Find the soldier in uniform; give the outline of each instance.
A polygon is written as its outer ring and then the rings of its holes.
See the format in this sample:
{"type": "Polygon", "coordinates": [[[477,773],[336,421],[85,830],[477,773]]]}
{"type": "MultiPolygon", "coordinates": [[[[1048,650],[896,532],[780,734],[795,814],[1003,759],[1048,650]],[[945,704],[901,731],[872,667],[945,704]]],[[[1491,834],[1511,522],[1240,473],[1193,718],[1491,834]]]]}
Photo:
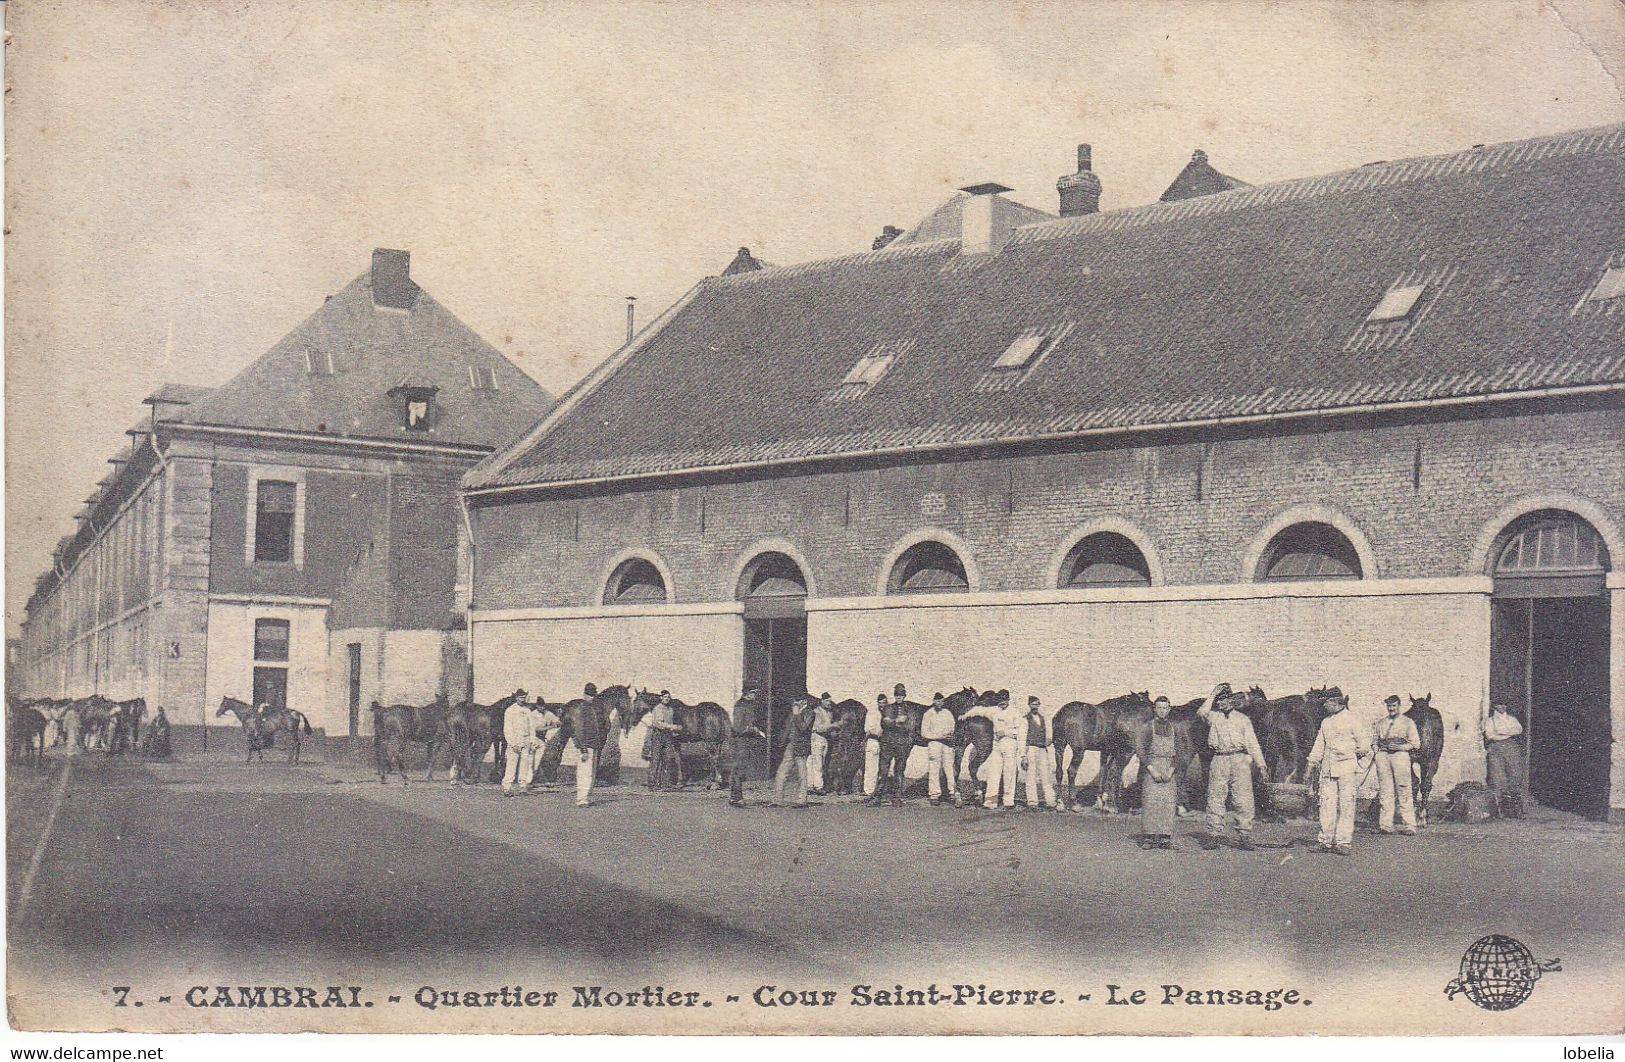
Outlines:
{"type": "Polygon", "coordinates": [[[956,807],[962,806],[962,799],[959,793],[955,773],[955,751],[952,741],[956,732],[957,720],[946,706],[943,695],[939,692],[934,695],[932,706],[921,716],[920,737],[927,742],[928,768],[928,794],[931,805],[940,805],[945,777],[947,793],[956,807]]]}
{"type": "Polygon", "coordinates": [[[832,695],[824,691],[814,709],[814,728],[811,740],[811,749],[808,762],[808,785],[815,795],[827,795],[824,772],[829,747],[828,734],[834,725],[834,703],[832,695]]]}
{"type": "Polygon", "coordinates": [[[1173,724],[1170,719],[1171,703],[1167,696],[1158,696],[1153,703],[1153,718],[1140,734],[1136,752],[1140,765],[1142,828],[1139,843],[1142,849],[1171,849],[1178,800],[1177,743],[1173,724]]]}
{"type": "Polygon", "coordinates": [[[682,733],[682,729],[674,720],[674,713],[669,690],[662,690],[658,702],[645,720],[648,728],[646,754],[651,766],[648,786],[657,791],[675,789],[680,771],[677,761],[679,753],[674,735],[682,733]]]}
{"type": "Polygon", "coordinates": [[[1486,784],[1494,799],[1495,813],[1498,817],[1521,818],[1523,814],[1523,765],[1521,736],[1523,732],[1521,724],[1504,703],[1496,703],[1482,725],[1486,757],[1486,784]]]}
{"type": "Polygon", "coordinates": [[[994,748],[987,767],[987,787],[983,806],[990,811],[998,806],[1001,794],[1003,806],[1008,809],[1014,806],[1021,742],[1026,732],[1025,715],[1011,705],[1008,692],[1001,689],[997,705],[973,708],[962,715],[962,719],[985,717],[992,721],[994,733],[994,748]]]}
{"type": "Polygon", "coordinates": [[[1025,793],[1027,806],[1031,811],[1047,807],[1056,811],[1061,810],[1057,803],[1055,790],[1056,770],[1053,755],[1050,721],[1043,713],[1038,696],[1029,696],[1027,714],[1025,718],[1025,739],[1022,749],[1022,766],[1026,772],[1025,793]]]}
{"type": "MultiPolygon", "coordinates": [[[[912,720],[906,701],[885,702],[882,694],[879,710],[881,723],[879,778],[883,781],[890,776],[891,792],[890,800],[893,806],[901,806],[906,764],[913,747],[912,720]]],[[[881,787],[877,787],[876,792],[867,800],[870,805],[879,806],[881,802],[881,787]]]]}
{"type": "Polygon", "coordinates": [[[748,687],[736,703],[733,713],[729,753],[730,763],[730,805],[736,807],[744,806],[743,789],[747,766],[761,756],[767,736],[758,724],[759,696],[755,687],[748,687]]]}
{"type": "Polygon", "coordinates": [[[786,742],[775,780],[773,807],[783,806],[785,789],[792,774],[796,777],[795,791],[796,799],[791,807],[802,808],[807,807],[807,760],[811,751],[811,741],[814,724],[814,712],[810,697],[800,696],[795,701],[787,720],[786,742]]]}
{"type": "Polygon", "coordinates": [[[1318,838],[1320,850],[1350,856],[1355,821],[1356,793],[1372,753],[1366,729],[1353,719],[1345,696],[1334,696],[1325,703],[1326,712],[1307,762],[1311,771],[1319,766],[1320,810],[1320,830],[1318,838]]]}
{"type": "Polygon", "coordinates": [[[1373,726],[1373,742],[1379,789],[1379,833],[1394,833],[1396,807],[1399,821],[1398,833],[1408,835],[1417,833],[1411,767],[1411,753],[1420,747],[1420,739],[1414,721],[1400,712],[1401,698],[1395,693],[1385,699],[1386,715],[1373,726]]]}

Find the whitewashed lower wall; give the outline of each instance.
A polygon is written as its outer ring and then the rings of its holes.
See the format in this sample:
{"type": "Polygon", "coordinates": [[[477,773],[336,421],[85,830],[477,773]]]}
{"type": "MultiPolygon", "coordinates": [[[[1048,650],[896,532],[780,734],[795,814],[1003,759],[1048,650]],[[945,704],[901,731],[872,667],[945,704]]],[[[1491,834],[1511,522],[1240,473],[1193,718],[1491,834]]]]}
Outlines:
{"type": "Polygon", "coordinates": [[[1220,600],[1170,600],[915,606],[888,599],[853,609],[850,602],[814,602],[809,605],[809,687],[872,701],[875,694],[903,681],[916,701],[968,685],[981,689],[1008,688],[1018,704],[1036,693],[1051,713],[1070,700],[1098,701],[1133,690],[1168,695],[1177,703],[1208,694],[1218,681],[1259,686],[1275,697],[1329,684],[1342,687],[1358,715],[1375,721],[1387,693],[1431,694],[1446,723],[1446,747],[1435,789],[1443,793],[1460,780],[1483,778],[1483,753],[1477,726],[1487,693],[1490,613],[1487,595],[1452,593],[1385,596],[1285,597],[1220,600]]]}
{"type": "MultiPolygon", "coordinates": [[[[234,717],[215,718],[223,696],[252,702],[254,658],[254,623],[261,618],[289,620],[290,625],[288,705],[308,715],[313,726],[330,726],[327,715],[328,634],[326,625],[327,607],[284,604],[254,604],[213,601],[209,602],[205,691],[206,716],[209,725],[239,726],[234,717]]],[[[192,722],[176,719],[171,722],[192,722]]]]}

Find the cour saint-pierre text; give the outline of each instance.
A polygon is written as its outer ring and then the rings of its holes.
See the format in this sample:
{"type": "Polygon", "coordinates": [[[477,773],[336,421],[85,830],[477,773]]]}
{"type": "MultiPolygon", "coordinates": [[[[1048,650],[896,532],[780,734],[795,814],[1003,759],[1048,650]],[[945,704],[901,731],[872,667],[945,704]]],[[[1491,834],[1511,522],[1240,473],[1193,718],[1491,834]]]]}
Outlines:
{"type": "MultiPolygon", "coordinates": [[[[521,985],[483,987],[423,985],[411,991],[382,995],[379,1004],[414,1006],[428,1011],[497,1008],[560,1008],[654,1010],[741,1006],[775,1010],[841,1007],[1046,1008],[1067,1005],[1122,1007],[1251,1007],[1268,1012],[1313,1004],[1299,989],[1282,987],[1220,987],[1165,983],[1141,987],[1108,983],[1092,990],[977,983],[906,985],[853,984],[840,989],[768,983],[727,993],[653,984],[634,986],[595,985],[543,988],[521,985]]],[[[178,994],[157,996],[156,1004],[177,1002],[192,1008],[345,1009],[374,1007],[374,993],[359,986],[237,985],[195,985],[178,994]]],[[[142,1007],[146,1002],[127,985],[111,989],[111,1005],[142,1007]]]]}

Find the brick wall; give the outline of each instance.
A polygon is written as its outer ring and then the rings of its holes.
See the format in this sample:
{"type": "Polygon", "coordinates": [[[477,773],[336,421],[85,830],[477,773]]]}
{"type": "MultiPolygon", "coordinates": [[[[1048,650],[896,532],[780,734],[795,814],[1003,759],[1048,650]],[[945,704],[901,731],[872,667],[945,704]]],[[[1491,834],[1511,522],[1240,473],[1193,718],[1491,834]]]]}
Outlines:
{"type": "Polygon", "coordinates": [[[437,630],[461,625],[455,598],[458,554],[457,545],[461,520],[457,499],[458,479],[456,473],[427,471],[413,476],[394,475],[391,490],[390,625],[398,629],[437,630]]]}
{"type": "Polygon", "coordinates": [[[481,609],[596,605],[601,602],[606,565],[626,548],[651,549],[670,568],[678,602],[730,600],[737,571],[753,544],[767,537],[786,538],[805,559],[818,596],[873,595],[886,557],[901,538],[928,526],[947,529],[965,542],[984,591],[1052,588],[1053,567],[1080,525],[1103,518],[1127,521],[1148,538],[1168,584],[1236,583],[1249,549],[1274,517],[1291,507],[1313,505],[1343,513],[1368,543],[1381,578],[1432,577],[1467,573],[1478,537],[1510,500],[1557,491],[1591,500],[1617,523],[1625,523],[1625,416],[1609,410],[1464,420],[1298,435],[895,467],[502,505],[474,510],[479,554],[474,604],[481,609]]]}

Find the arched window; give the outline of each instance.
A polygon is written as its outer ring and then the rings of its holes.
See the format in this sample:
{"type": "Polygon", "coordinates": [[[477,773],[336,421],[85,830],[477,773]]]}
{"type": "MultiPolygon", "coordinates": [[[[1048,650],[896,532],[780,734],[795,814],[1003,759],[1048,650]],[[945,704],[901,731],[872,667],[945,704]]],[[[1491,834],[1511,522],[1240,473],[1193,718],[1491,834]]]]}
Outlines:
{"type": "Polygon", "coordinates": [[[887,593],[940,593],[965,592],[969,590],[969,582],[963,562],[952,548],[940,542],[929,540],[915,544],[905,551],[894,564],[888,578],[887,593]]]}
{"type": "Polygon", "coordinates": [[[1097,532],[1082,539],[1070,551],[1060,569],[1059,588],[1146,586],[1151,584],[1149,565],[1143,553],[1131,539],[1117,532],[1097,532]]]}
{"type": "Polygon", "coordinates": [[[1287,527],[1273,538],[1260,559],[1256,577],[1260,581],[1282,581],[1360,579],[1364,575],[1357,551],[1345,535],[1330,524],[1319,522],[1303,522],[1287,527]]]}
{"type": "Polygon", "coordinates": [[[737,594],[741,599],[752,598],[772,598],[805,597],[807,593],[806,579],[796,561],[782,552],[765,552],[754,559],[746,566],[741,576],[737,594]]]}
{"type": "Polygon", "coordinates": [[[616,566],[605,587],[604,604],[623,604],[666,601],[668,597],[665,582],[660,572],[651,561],[641,558],[631,558],[616,566]]]}
{"type": "Polygon", "coordinates": [[[1605,545],[1591,524],[1572,514],[1558,510],[1542,510],[1522,516],[1504,532],[1499,547],[1494,554],[1494,574],[1498,576],[1517,576],[1541,573],[1569,575],[1599,575],[1609,569],[1609,556],[1605,545]]]}

